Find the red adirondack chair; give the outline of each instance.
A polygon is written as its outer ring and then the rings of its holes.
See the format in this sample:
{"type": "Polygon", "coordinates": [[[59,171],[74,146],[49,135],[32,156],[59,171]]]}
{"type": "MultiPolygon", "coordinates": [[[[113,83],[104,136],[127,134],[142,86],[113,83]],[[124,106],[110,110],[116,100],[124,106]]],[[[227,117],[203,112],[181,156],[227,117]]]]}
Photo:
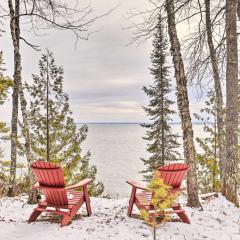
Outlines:
{"type": "MultiPolygon", "coordinates": [[[[172,187],[171,191],[174,192],[179,192],[183,190],[181,187],[182,182],[188,170],[188,166],[186,164],[180,163],[173,163],[175,164],[171,164],[163,166],[157,169],[157,171],[156,176],[157,176],[161,177],[164,181],[164,183],[171,186],[172,187]]],[[[134,203],[136,205],[138,209],[144,209],[148,211],[152,210],[154,209],[152,205],[151,206],[152,192],[150,190],[134,181],[128,181],[126,182],[132,186],[132,191],[131,196],[129,202],[128,212],[128,216],[131,217],[132,215],[132,211],[134,203]],[[138,190],[143,190],[139,192],[138,190]]],[[[190,221],[185,211],[181,206],[180,203],[175,202],[171,207],[174,210],[170,211],[166,211],[163,213],[167,214],[171,214],[176,213],[182,221],[182,222],[190,224],[190,221]]]]}
{"type": "Polygon", "coordinates": [[[36,208],[33,211],[28,221],[28,223],[35,221],[39,215],[43,212],[48,212],[53,213],[59,215],[64,215],[60,226],[62,227],[68,225],[77,212],[81,206],[85,203],[88,215],[89,216],[92,214],[87,186],[93,179],[87,178],[74,185],[65,188],[64,178],[63,173],[61,167],[51,163],[42,161],[37,161],[30,165],[37,180],[37,183],[32,188],[38,189],[44,194],[45,200],[40,202],[36,208]],[[83,192],[77,192],[72,190],[81,188],[79,187],[83,187],[83,192]]]}

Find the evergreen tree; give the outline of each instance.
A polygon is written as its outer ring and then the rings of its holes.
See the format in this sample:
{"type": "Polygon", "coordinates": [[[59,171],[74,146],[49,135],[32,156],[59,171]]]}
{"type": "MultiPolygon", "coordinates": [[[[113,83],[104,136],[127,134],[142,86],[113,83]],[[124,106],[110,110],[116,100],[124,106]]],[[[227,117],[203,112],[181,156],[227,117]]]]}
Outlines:
{"type": "Polygon", "coordinates": [[[147,151],[152,155],[147,159],[142,159],[146,168],[142,173],[147,174],[143,177],[148,181],[152,178],[154,171],[159,167],[163,165],[168,161],[177,160],[180,156],[177,150],[179,144],[177,141],[178,135],[172,133],[172,128],[170,124],[172,120],[171,117],[176,112],[170,108],[173,103],[168,96],[171,91],[170,79],[168,78],[169,72],[169,68],[167,65],[166,52],[168,45],[161,16],[156,27],[156,32],[154,33],[153,48],[151,55],[152,68],[149,69],[154,78],[154,83],[148,87],[144,86],[143,89],[150,99],[149,105],[143,108],[150,117],[150,123],[141,125],[146,128],[146,137],[143,138],[151,143],[147,143],[147,151]]]}
{"type": "MultiPolygon", "coordinates": [[[[63,169],[67,184],[72,184],[86,177],[90,177],[95,180],[97,171],[95,166],[89,164],[90,152],[83,156],[81,148],[81,144],[86,138],[88,129],[85,125],[79,128],[78,128],[71,115],[72,113],[69,107],[69,97],[63,90],[63,67],[55,65],[55,61],[52,53],[48,51],[44,54],[43,54],[39,62],[39,75],[33,75],[33,85],[26,85],[31,97],[30,106],[30,119],[32,143],[32,148],[35,159],[44,159],[60,165],[63,169]]],[[[90,188],[90,193],[95,196],[101,194],[104,188],[102,183],[97,183],[94,181],[90,188]]]]}
{"type": "Polygon", "coordinates": [[[208,134],[208,136],[204,138],[197,137],[196,140],[202,150],[202,153],[197,153],[197,168],[198,180],[199,188],[202,193],[215,192],[220,191],[220,155],[218,138],[217,117],[217,110],[215,94],[211,92],[208,93],[209,100],[205,102],[205,107],[199,111],[207,117],[201,116],[198,114],[194,114],[196,119],[201,121],[204,126],[204,132],[208,134]]]}
{"type": "Polygon", "coordinates": [[[3,54],[0,50],[0,105],[2,105],[5,101],[8,95],[8,91],[12,85],[12,80],[9,78],[5,76],[4,75],[5,67],[4,69],[3,54]]]}
{"type": "MultiPolygon", "coordinates": [[[[0,50],[0,105],[4,104],[5,101],[8,95],[8,90],[11,88],[12,84],[12,80],[4,75],[5,67],[4,69],[3,54],[0,50]]],[[[2,149],[0,147],[0,180],[6,181],[6,173],[8,170],[10,161],[3,160],[4,157],[2,149]]],[[[9,130],[9,128],[7,127],[5,122],[1,121],[1,118],[0,121],[0,138],[1,140],[5,140],[6,138],[6,134],[8,134],[9,130]]]]}

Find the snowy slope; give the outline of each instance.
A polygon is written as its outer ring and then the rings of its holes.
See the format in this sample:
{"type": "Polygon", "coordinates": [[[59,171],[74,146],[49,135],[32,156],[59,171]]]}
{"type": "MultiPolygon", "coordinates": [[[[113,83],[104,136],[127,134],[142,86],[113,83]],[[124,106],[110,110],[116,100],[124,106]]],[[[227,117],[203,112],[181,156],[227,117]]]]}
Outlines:
{"type": "MultiPolygon", "coordinates": [[[[34,206],[23,205],[26,201],[26,197],[18,198],[4,198],[0,199],[0,240],[13,240],[17,239],[32,240],[57,240],[61,239],[65,240],[85,240],[97,239],[105,240],[109,239],[114,240],[133,240],[152,239],[152,233],[150,228],[140,220],[126,217],[128,203],[128,199],[114,199],[92,198],[91,201],[93,212],[91,217],[82,216],[78,215],[76,219],[67,227],[60,228],[58,223],[60,219],[55,219],[55,222],[49,222],[49,216],[40,217],[38,222],[28,224],[26,222],[34,206]]],[[[170,222],[158,228],[158,239],[190,240],[210,239],[215,240],[240,240],[240,209],[235,208],[232,204],[227,201],[221,196],[203,205],[204,211],[195,210],[185,207],[189,215],[191,222],[191,226],[180,222],[170,222]]],[[[79,211],[85,216],[85,206],[79,211]]]]}

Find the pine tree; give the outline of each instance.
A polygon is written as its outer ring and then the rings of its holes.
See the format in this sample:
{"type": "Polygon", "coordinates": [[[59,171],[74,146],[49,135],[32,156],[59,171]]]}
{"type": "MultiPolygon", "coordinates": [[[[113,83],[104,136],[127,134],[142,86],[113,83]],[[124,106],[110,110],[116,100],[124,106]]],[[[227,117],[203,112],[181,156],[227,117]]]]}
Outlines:
{"type": "Polygon", "coordinates": [[[8,95],[8,91],[12,85],[12,80],[8,77],[4,75],[5,67],[4,69],[3,53],[4,52],[0,51],[0,105],[2,105],[5,101],[8,95]]]}
{"type": "MultiPolygon", "coordinates": [[[[204,132],[208,134],[208,136],[203,138],[197,137],[196,140],[203,152],[197,154],[197,169],[199,188],[202,193],[215,192],[220,191],[220,153],[218,137],[217,118],[217,111],[216,98],[214,93],[210,92],[209,91],[208,96],[209,100],[205,102],[205,108],[201,109],[200,113],[207,116],[205,117],[198,114],[194,114],[196,119],[201,121],[204,126],[204,132]]],[[[222,134],[224,135],[224,131],[222,134]]]]}
{"type": "MultiPolygon", "coordinates": [[[[8,95],[8,91],[12,86],[12,80],[4,75],[5,67],[4,69],[3,54],[0,50],[0,105],[4,104],[5,101],[8,95]]],[[[8,171],[9,167],[9,161],[3,160],[4,157],[2,149],[0,147],[0,180],[6,181],[6,172],[8,171]]],[[[5,141],[6,135],[9,131],[9,128],[7,127],[5,122],[1,121],[1,118],[0,121],[0,139],[5,141]]]]}
{"type": "MultiPolygon", "coordinates": [[[[1,50],[0,53],[0,105],[4,104],[5,101],[8,95],[8,91],[12,85],[12,80],[4,75],[5,68],[4,67],[3,54],[1,50]]],[[[8,128],[6,127],[6,123],[5,123],[0,120],[0,133],[6,133],[8,128]]]]}
{"type": "MultiPolygon", "coordinates": [[[[69,97],[63,90],[63,68],[55,64],[53,53],[47,50],[46,54],[43,54],[39,62],[39,75],[33,75],[33,85],[26,85],[31,97],[30,106],[30,120],[32,143],[32,148],[35,159],[44,159],[60,165],[63,169],[67,184],[72,184],[86,177],[92,177],[95,181],[97,169],[94,165],[90,166],[89,159],[90,155],[89,151],[84,157],[80,146],[86,138],[88,129],[85,125],[79,128],[71,116],[72,113],[69,106],[69,97]]],[[[103,184],[94,182],[90,188],[90,193],[95,196],[101,194],[103,191],[103,184]]]]}
{"type": "Polygon", "coordinates": [[[159,19],[154,36],[153,45],[153,50],[151,56],[152,68],[149,69],[154,78],[154,83],[148,87],[144,86],[143,89],[150,99],[149,105],[143,108],[150,117],[150,123],[141,125],[146,128],[146,137],[143,138],[150,142],[147,146],[147,151],[152,155],[147,159],[142,159],[146,168],[142,173],[147,174],[143,177],[148,181],[152,178],[154,171],[159,167],[163,165],[168,161],[177,160],[180,156],[177,150],[179,146],[177,140],[178,136],[172,133],[172,128],[170,124],[172,120],[171,117],[176,112],[170,108],[174,102],[170,100],[168,95],[171,91],[171,86],[169,76],[169,68],[167,65],[166,52],[168,45],[163,24],[161,17],[159,19]]]}

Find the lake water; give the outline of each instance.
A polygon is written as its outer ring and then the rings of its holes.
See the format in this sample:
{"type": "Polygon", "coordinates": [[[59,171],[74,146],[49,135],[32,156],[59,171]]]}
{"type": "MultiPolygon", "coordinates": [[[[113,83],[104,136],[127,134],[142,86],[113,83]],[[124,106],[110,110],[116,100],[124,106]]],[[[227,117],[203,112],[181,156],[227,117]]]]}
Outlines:
{"type": "MultiPolygon", "coordinates": [[[[91,164],[97,165],[97,180],[102,181],[105,187],[105,194],[108,194],[112,197],[125,197],[129,196],[131,188],[125,181],[131,179],[141,182],[142,180],[142,174],[139,172],[145,168],[140,158],[146,158],[149,156],[146,150],[146,141],[141,138],[145,135],[145,129],[138,124],[88,124],[89,131],[87,138],[82,147],[84,152],[90,150],[91,154],[91,164]]],[[[194,132],[195,136],[201,136],[205,135],[202,129],[202,125],[194,125],[194,132]]],[[[10,157],[10,146],[8,142],[3,145],[1,143],[1,147],[4,148],[5,157],[10,157]]],[[[173,131],[181,135],[181,128],[180,124],[175,124],[173,127],[173,131]]],[[[180,153],[182,153],[182,148],[179,148],[180,153]]]]}
{"type": "MultiPolygon", "coordinates": [[[[109,194],[113,197],[124,197],[129,196],[131,188],[125,181],[130,179],[142,182],[142,174],[139,172],[145,168],[140,158],[147,158],[149,155],[146,149],[146,141],[141,138],[145,135],[145,129],[138,124],[88,124],[89,130],[87,139],[83,146],[84,151],[90,150],[92,154],[91,158],[91,162],[97,166],[98,171],[97,178],[104,183],[105,189],[105,193],[109,194]]],[[[204,134],[202,129],[202,125],[198,125],[194,125],[195,136],[203,136],[204,134]]],[[[175,124],[173,127],[174,132],[181,134],[181,128],[180,124],[175,124]]],[[[179,148],[179,153],[183,152],[182,148],[179,148]]]]}

